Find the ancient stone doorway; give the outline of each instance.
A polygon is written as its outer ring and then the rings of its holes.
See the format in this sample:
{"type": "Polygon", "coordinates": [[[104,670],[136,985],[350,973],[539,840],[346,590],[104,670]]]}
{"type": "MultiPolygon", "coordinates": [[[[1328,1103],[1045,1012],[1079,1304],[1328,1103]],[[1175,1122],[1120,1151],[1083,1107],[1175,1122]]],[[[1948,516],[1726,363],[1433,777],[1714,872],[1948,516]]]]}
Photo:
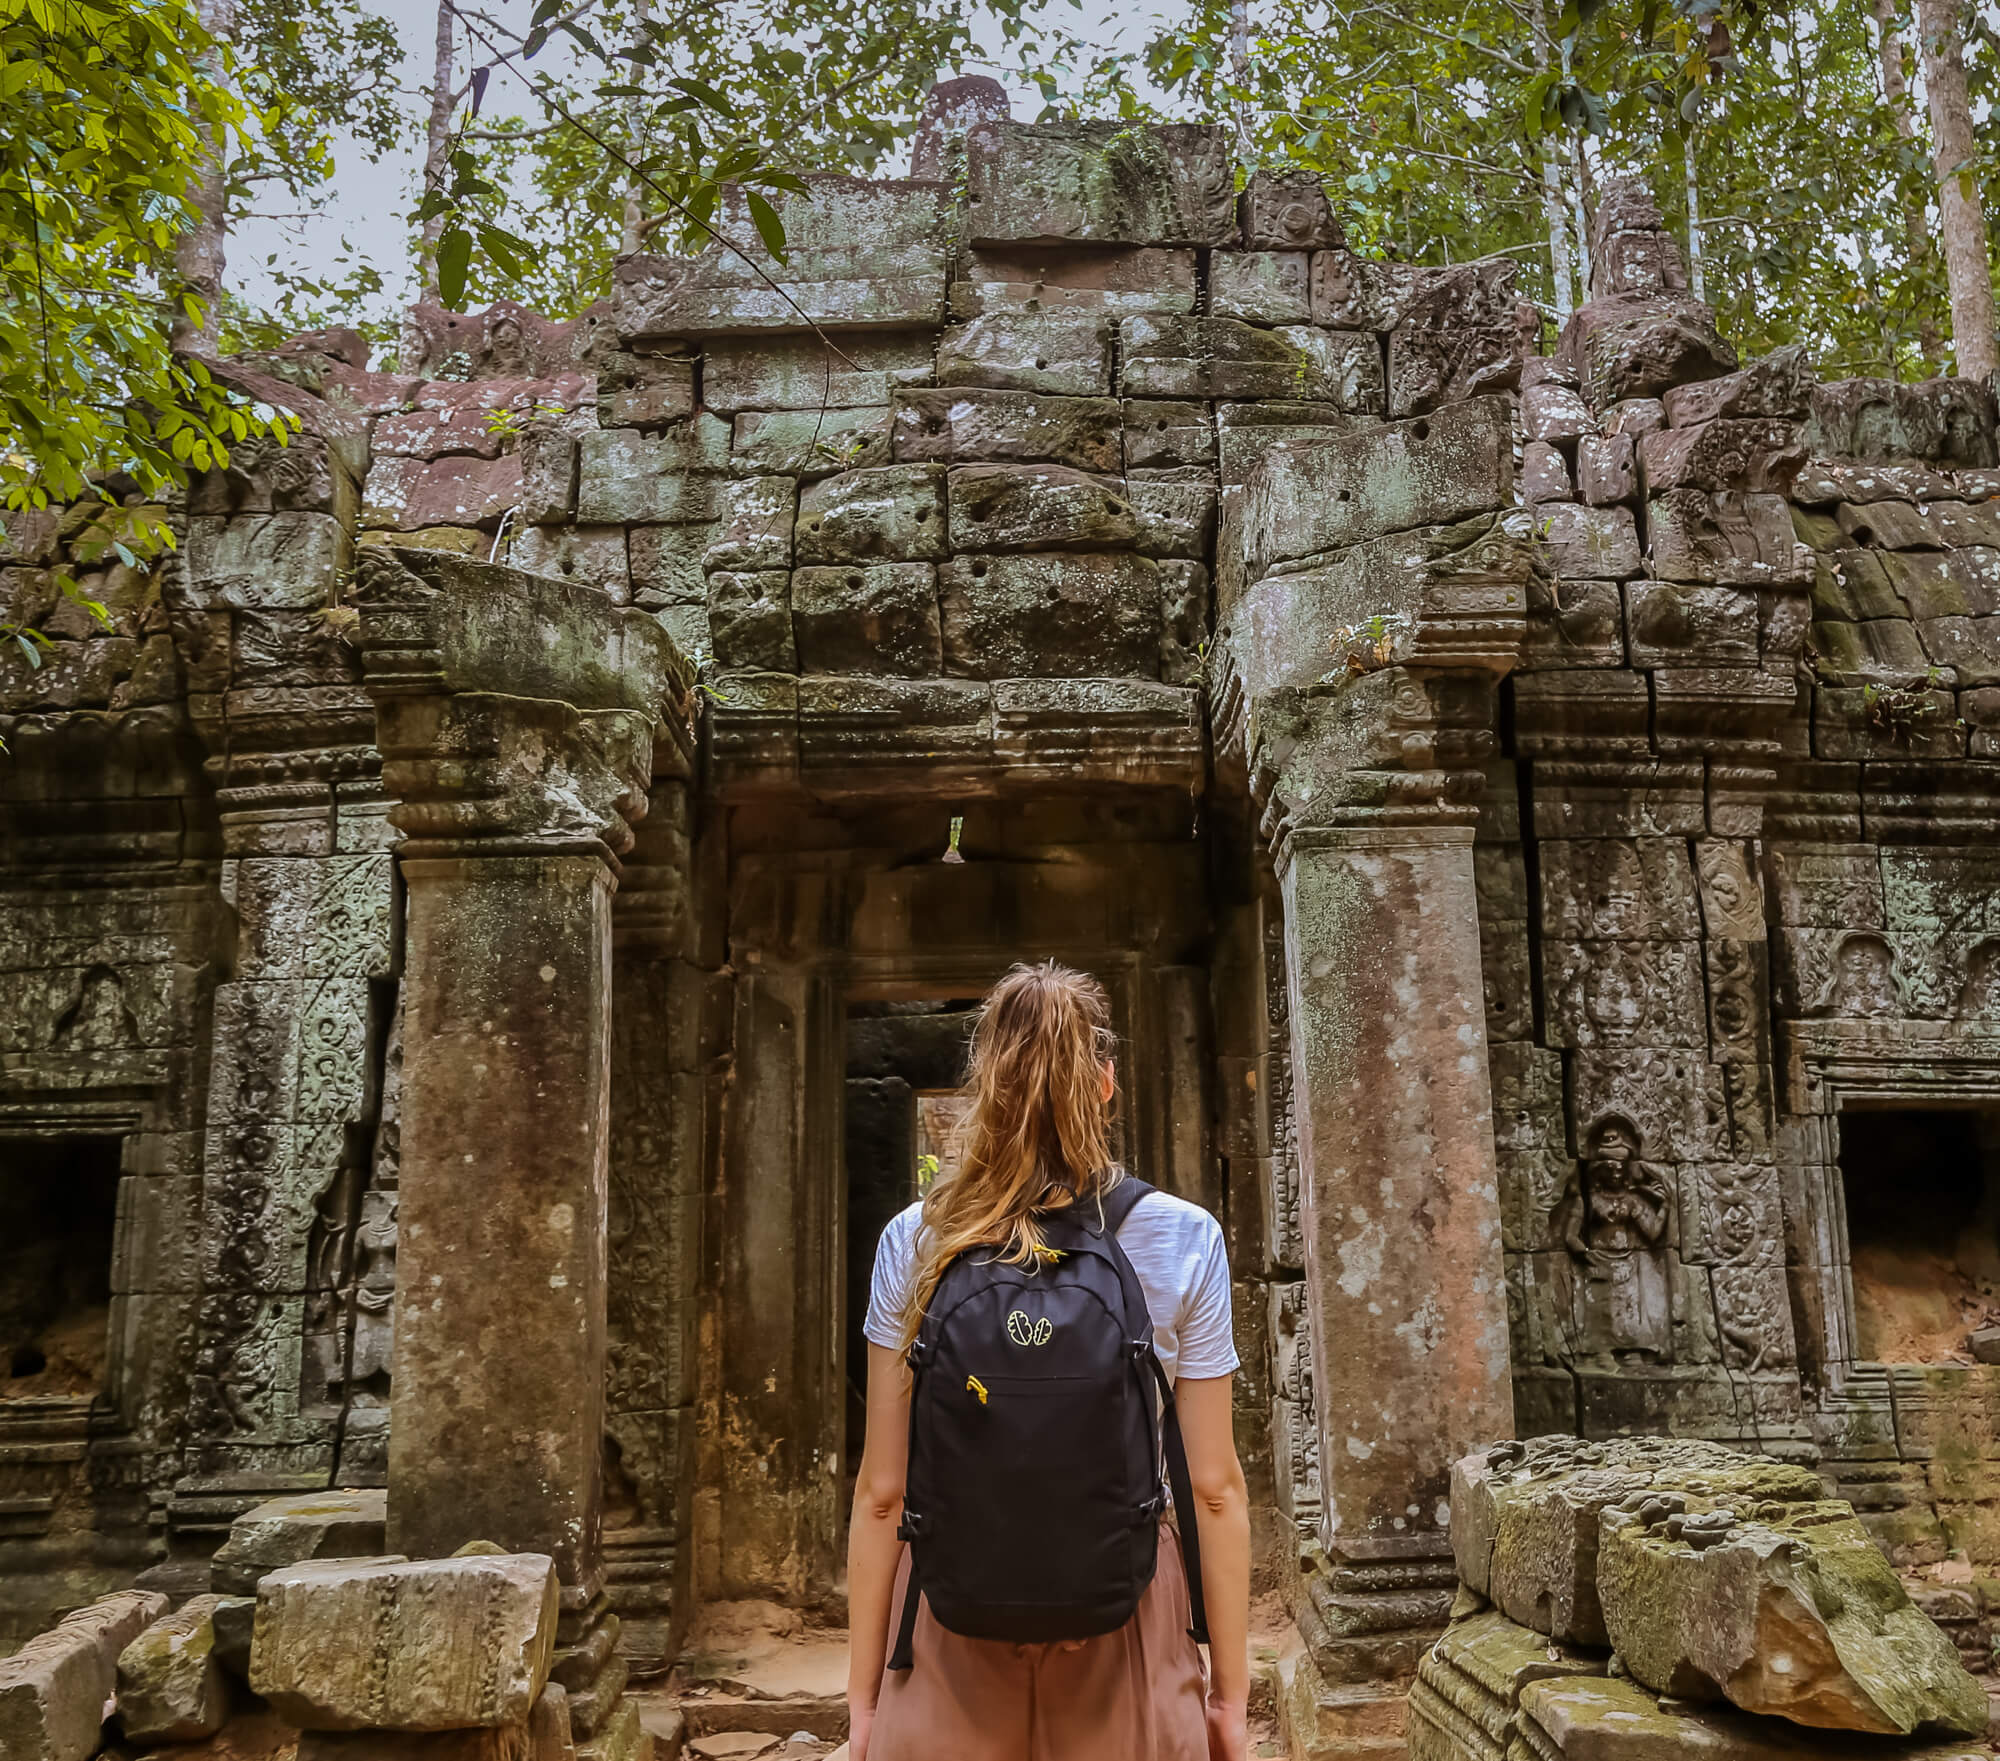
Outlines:
{"type": "Polygon", "coordinates": [[[1838,1161],[1845,1205],[1858,1358],[1888,1364],[1935,1364],[1971,1361],[1970,1334],[2000,1321],[2000,1109],[1967,1107],[1851,1108],[1838,1115],[1838,1161]]]}
{"type": "Polygon", "coordinates": [[[859,1002],[849,1005],[846,1022],[846,1071],[844,1088],[845,1258],[843,1325],[845,1341],[845,1402],[844,1485],[850,1493],[859,1462],[865,1409],[866,1345],[863,1329],[877,1240],[886,1224],[919,1193],[928,1169],[923,1158],[945,1154],[939,1135],[947,1097],[960,1081],[976,999],[959,998],[931,1001],[859,1002]]]}
{"type": "Polygon", "coordinates": [[[104,1393],[122,1139],[108,1134],[0,1137],[0,1399],[38,1395],[84,1399],[104,1393]]]}

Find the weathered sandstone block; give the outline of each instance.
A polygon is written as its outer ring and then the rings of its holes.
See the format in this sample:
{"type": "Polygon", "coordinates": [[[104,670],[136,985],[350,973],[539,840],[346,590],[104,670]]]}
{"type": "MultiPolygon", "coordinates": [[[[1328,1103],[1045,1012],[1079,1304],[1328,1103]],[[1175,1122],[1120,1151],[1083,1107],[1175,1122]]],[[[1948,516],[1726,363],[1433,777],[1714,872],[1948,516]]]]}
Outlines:
{"type": "Polygon", "coordinates": [[[1102,396],[1110,392],[1110,327],[1101,315],[1084,312],[1009,312],[987,314],[946,333],[939,345],[936,378],[941,387],[967,386],[1055,395],[1102,396]]]}
{"type": "Polygon", "coordinates": [[[1452,1469],[1451,1539],[1460,1579],[1511,1618],[1564,1643],[1609,1645],[1597,1587],[1598,1519],[1603,1508],[1628,1497],[1657,1490],[1758,1501],[1810,1501],[1820,1497],[1821,1485],[1811,1471],[1700,1441],[1638,1438],[1585,1442],[1574,1437],[1553,1436],[1500,1444],[1461,1459],[1452,1469]]]}
{"type": "Polygon", "coordinates": [[[899,396],[894,407],[892,445],[897,462],[1048,462],[1087,471],[1117,473],[1121,462],[1121,417],[1119,401],[1108,398],[1069,398],[967,387],[906,392],[899,396]]]}
{"type": "Polygon", "coordinates": [[[1597,1586],[1608,1636],[1635,1679],[1659,1692],[1690,1699],[1725,1698],[1744,1709],[1819,1728],[1907,1734],[1924,1727],[1966,1736],[1985,1730],[1985,1694],[1964,1670],[1953,1643],[1916,1607],[1847,1504],[1837,1501],[1793,1503],[1654,1493],[1602,1511],[1597,1586]]]}
{"type": "Polygon", "coordinates": [[[265,1501],[235,1519],[229,1537],[212,1557],[210,1587],[223,1595],[246,1596],[254,1594],[259,1580],[270,1571],[307,1560],[375,1554],[382,1550],[386,1508],[386,1492],[378,1488],[289,1495],[265,1501]]]}
{"type": "Polygon", "coordinates": [[[1090,122],[1027,125],[991,120],[967,132],[967,233],[973,245],[1068,241],[1114,244],[1212,246],[1230,241],[1236,231],[1233,169],[1226,131],[1218,127],[1188,124],[1155,125],[1090,122]]]}
{"type": "Polygon", "coordinates": [[[173,1613],[152,1624],[121,1651],[115,1667],[118,1716],[127,1740],[134,1742],[189,1742],[214,1734],[228,1718],[231,1698],[229,1684],[216,1653],[215,1611],[225,1598],[211,1594],[194,1598],[173,1613]]]}
{"type": "Polygon", "coordinates": [[[85,1761],[98,1751],[106,1705],[115,1687],[117,1658],[125,1646],[168,1609],[165,1595],[127,1590],[110,1595],[74,1613],[0,1661],[0,1753],[10,1761],[85,1761]]]}
{"type": "Polygon", "coordinates": [[[1379,413],[1382,400],[1381,354],[1371,338],[1301,324],[1267,329],[1224,317],[1196,318],[1143,316],[1125,319],[1121,325],[1120,389],[1125,396],[1173,399],[1211,398],[1283,398],[1329,402],[1345,412],[1379,413]]]}
{"type": "Polygon", "coordinates": [[[1139,532],[1132,504],[1121,484],[1060,467],[979,465],[954,468],[949,475],[949,536],[953,549],[999,551],[1071,548],[1111,548],[1133,543],[1139,532]]]}
{"type": "Polygon", "coordinates": [[[555,1638],[558,1587],[553,1561],[544,1554],[518,1554],[418,1561],[396,1558],[307,1562],[272,1573],[260,1586],[250,1685],[279,1713],[305,1729],[433,1731],[523,1725],[549,1674],[555,1638]]]}
{"type": "Polygon", "coordinates": [[[852,471],[810,485],[801,495],[794,533],[795,556],[800,564],[825,564],[872,560],[923,561],[940,559],[947,554],[945,471],[938,465],[916,464],[852,471]]]}
{"type": "Polygon", "coordinates": [[[939,569],[945,667],[950,674],[981,679],[1096,676],[1158,678],[1161,618],[1158,564],[1131,554],[1045,552],[1013,556],[957,555],[939,569]]]}
{"type": "Polygon", "coordinates": [[[867,565],[857,564],[800,568],[791,579],[791,616],[799,670],[804,673],[860,673],[922,677],[941,671],[940,625],[935,567],[923,561],[867,565]]]}

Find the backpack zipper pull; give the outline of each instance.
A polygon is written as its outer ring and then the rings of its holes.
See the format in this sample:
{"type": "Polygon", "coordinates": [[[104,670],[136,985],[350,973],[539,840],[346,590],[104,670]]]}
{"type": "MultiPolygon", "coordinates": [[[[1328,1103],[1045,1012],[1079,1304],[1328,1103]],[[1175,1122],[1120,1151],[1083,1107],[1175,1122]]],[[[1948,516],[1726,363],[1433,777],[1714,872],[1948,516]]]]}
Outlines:
{"type": "Polygon", "coordinates": [[[975,1392],[983,1408],[988,1403],[988,1390],[975,1375],[969,1375],[966,1384],[968,1391],[975,1392]]]}

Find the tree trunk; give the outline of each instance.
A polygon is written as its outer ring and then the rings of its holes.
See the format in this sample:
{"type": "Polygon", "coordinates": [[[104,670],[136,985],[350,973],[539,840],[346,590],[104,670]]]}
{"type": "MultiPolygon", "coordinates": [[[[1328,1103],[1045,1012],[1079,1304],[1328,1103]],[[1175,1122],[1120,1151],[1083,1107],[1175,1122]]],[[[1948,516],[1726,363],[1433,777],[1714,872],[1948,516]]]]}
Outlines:
{"type": "MultiPolygon", "coordinates": [[[[1587,285],[1579,293],[1573,285],[1575,269],[1560,165],[1549,140],[1544,135],[1539,166],[1544,216],[1549,242],[1555,316],[1558,329],[1566,324],[1580,298],[1588,298],[1587,285]]],[[[1542,0],[1537,0],[1532,48],[1537,71],[1547,71],[1551,50],[1546,7],[1542,0]]]]}
{"type": "Polygon", "coordinates": [[[1921,64],[1930,118],[1939,197],[1940,227],[1951,301],[1954,359],[1959,377],[1985,379],[2000,366],[1985,215],[1978,187],[1970,173],[1961,177],[1957,168],[1972,159],[1977,151],[1968,99],[1959,0],[1917,0],[1921,64]]]}
{"type": "Polygon", "coordinates": [[[1687,261],[1690,292],[1695,300],[1706,302],[1705,279],[1697,156],[1696,128],[1691,121],[1683,137],[1685,193],[1687,215],[1687,261]]]}
{"type": "MultiPolygon", "coordinates": [[[[1241,90],[1247,89],[1249,81],[1249,33],[1248,0],[1230,0],[1231,80],[1241,90]]],[[[1247,158],[1251,147],[1247,99],[1239,97],[1234,106],[1239,151],[1247,158]]]]}
{"type": "MultiPolygon", "coordinates": [[[[434,70],[423,173],[423,187],[427,194],[441,186],[446,178],[453,130],[456,17],[449,0],[440,0],[436,16],[434,70]]],[[[435,298],[438,292],[437,247],[445,225],[442,215],[424,222],[420,242],[419,266],[422,298],[435,298]]]]}
{"type": "MultiPolygon", "coordinates": [[[[622,252],[628,255],[638,252],[644,243],[644,186],[635,174],[626,187],[623,203],[622,252]]],[[[646,156],[647,108],[645,97],[635,96],[627,101],[628,154],[635,164],[642,164],[646,156]]],[[[636,49],[644,47],[650,40],[646,26],[651,12],[646,0],[635,0],[631,31],[631,46],[636,49]]],[[[644,64],[634,61],[630,75],[633,85],[641,84],[645,76],[644,64]]]]}
{"type": "MultiPolygon", "coordinates": [[[[221,300],[226,266],[226,240],[228,231],[226,145],[220,131],[203,130],[206,156],[190,186],[190,199],[198,218],[176,243],[176,272],[181,291],[200,301],[202,315],[198,322],[183,311],[175,318],[171,333],[175,347],[185,353],[212,358],[218,351],[221,300]]],[[[199,21],[213,42],[195,62],[201,76],[220,85],[226,77],[225,53],[236,32],[235,0],[201,0],[199,21]]]]}
{"type": "MultiPolygon", "coordinates": [[[[1896,0],[1871,0],[1871,11],[1877,27],[1877,50],[1882,91],[1894,126],[1900,138],[1913,144],[1918,134],[1903,64],[1904,45],[1897,28],[1896,0]]],[[[1912,270],[1923,264],[1930,254],[1930,243],[1922,205],[1899,178],[1899,205],[1902,212],[1907,254],[1912,270]]],[[[1927,312],[1919,319],[1919,345],[1927,361],[1939,361],[1943,354],[1943,341],[1934,318],[1927,312]]]]}

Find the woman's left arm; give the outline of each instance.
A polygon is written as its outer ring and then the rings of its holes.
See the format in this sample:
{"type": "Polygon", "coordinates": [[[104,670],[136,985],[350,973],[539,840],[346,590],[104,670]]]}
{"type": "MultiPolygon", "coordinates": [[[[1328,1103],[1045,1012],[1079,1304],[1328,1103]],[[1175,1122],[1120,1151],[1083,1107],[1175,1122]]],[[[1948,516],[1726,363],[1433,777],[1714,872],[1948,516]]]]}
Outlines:
{"type": "Polygon", "coordinates": [[[1174,1391],[1196,1507],[1190,1517],[1197,1523],[1210,1645],[1209,1725],[1211,1753],[1219,1761],[1240,1761],[1249,1687],[1248,1616],[1250,1573],[1250,1528],[1247,1489],[1233,1439],[1232,1376],[1179,1380],[1174,1391]]]}
{"type": "Polygon", "coordinates": [[[903,1546],[898,1537],[906,1478],[911,1377],[901,1352],[870,1342],[868,1349],[866,1429],[852,1512],[848,1553],[850,1660],[848,1691],[851,1737],[856,1761],[864,1756],[888,1651],[891,1604],[903,1546]]]}

